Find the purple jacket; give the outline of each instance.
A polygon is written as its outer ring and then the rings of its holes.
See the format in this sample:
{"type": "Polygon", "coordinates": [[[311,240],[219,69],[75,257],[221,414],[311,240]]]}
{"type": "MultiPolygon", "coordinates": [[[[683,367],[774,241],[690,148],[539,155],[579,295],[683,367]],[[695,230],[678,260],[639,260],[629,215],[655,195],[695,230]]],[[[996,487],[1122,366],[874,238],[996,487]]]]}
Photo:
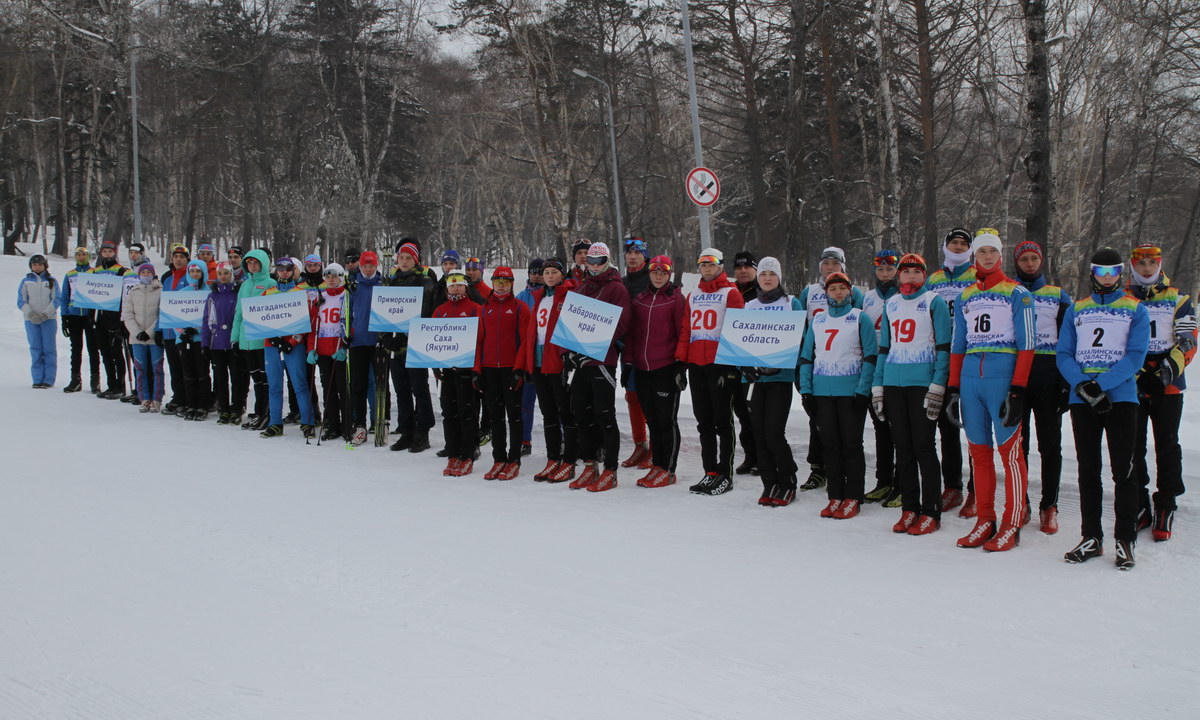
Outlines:
{"type": "Polygon", "coordinates": [[[206,302],[203,319],[201,325],[201,344],[205,349],[216,350],[231,350],[231,334],[237,302],[238,285],[218,283],[213,286],[206,302]]]}
{"type": "Polygon", "coordinates": [[[683,291],[669,283],[660,289],[649,287],[631,300],[632,320],[626,339],[624,360],[633,364],[636,369],[644,371],[656,370],[674,363],[679,330],[687,313],[687,304],[683,291]]]}
{"type": "MultiPolygon", "coordinates": [[[[619,272],[611,267],[604,272],[595,276],[587,274],[581,286],[577,292],[604,302],[619,306],[623,310],[603,365],[615,367],[617,363],[618,344],[623,343],[630,321],[630,297],[619,272]]],[[[602,364],[594,360],[590,360],[584,365],[597,365],[602,364]]]]}

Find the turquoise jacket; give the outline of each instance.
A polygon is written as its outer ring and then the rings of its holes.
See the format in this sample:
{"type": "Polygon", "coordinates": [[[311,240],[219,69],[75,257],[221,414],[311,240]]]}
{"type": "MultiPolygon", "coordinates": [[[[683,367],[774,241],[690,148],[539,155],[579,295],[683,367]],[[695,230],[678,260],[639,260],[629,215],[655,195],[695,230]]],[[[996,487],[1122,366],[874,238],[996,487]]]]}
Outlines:
{"type": "MultiPolygon", "coordinates": [[[[878,350],[874,325],[867,313],[859,310],[857,326],[858,342],[862,355],[861,364],[853,374],[827,374],[814,365],[816,340],[812,322],[807,326],[800,354],[799,377],[800,391],[802,395],[845,397],[857,395],[869,396],[878,350]]],[[[829,302],[827,311],[830,318],[844,317],[855,309],[852,295],[840,303],[829,302]]]]}
{"type": "Polygon", "coordinates": [[[256,249],[246,254],[243,260],[243,269],[246,260],[253,259],[258,260],[260,264],[259,272],[252,274],[245,270],[243,280],[238,290],[237,300],[231,336],[241,350],[262,350],[265,343],[261,340],[248,340],[243,330],[241,303],[242,299],[256,297],[262,295],[268,290],[275,287],[276,283],[270,276],[268,270],[270,262],[264,250],[256,249]]]}

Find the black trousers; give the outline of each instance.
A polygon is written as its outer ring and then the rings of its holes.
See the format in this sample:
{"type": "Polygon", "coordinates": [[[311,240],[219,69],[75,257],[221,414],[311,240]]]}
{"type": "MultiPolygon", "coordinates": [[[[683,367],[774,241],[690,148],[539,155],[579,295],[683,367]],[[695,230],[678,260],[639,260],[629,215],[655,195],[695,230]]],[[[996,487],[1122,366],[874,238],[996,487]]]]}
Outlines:
{"type": "Polygon", "coordinates": [[[866,409],[856,397],[814,396],[817,409],[817,424],[820,430],[825,459],[825,469],[827,480],[827,495],[829,499],[863,501],[865,492],[865,457],[863,445],[863,437],[866,409]]]}
{"type": "Polygon", "coordinates": [[[430,392],[428,370],[424,368],[405,368],[406,354],[392,357],[389,364],[392,384],[397,396],[396,416],[397,426],[401,433],[411,434],[415,431],[429,431],[435,423],[430,392]]]}
{"type": "Polygon", "coordinates": [[[681,394],[676,384],[674,366],[670,365],[651,371],[637,370],[637,392],[639,403],[646,418],[651,449],[653,465],[672,473],[676,470],[681,437],[678,424],[678,411],[681,394]]]}
{"type": "Polygon", "coordinates": [[[219,412],[244,412],[246,398],[249,382],[249,377],[245,367],[244,357],[241,351],[229,349],[230,350],[208,350],[212,367],[213,389],[219,412]]]}
{"type": "Polygon", "coordinates": [[[254,399],[254,414],[261,418],[269,415],[269,388],[265,368],[265,361],[264,350],[260,348],[256,350],[249,350],[241,351],[248,378],[253,387],[254,399]]]}
{"type": "Polygon", "coordinates": [[[369,384],[368,380],[374,372],[374,361],[376,346],[369,346],[351,347],[348,352],[350,392],[350,406],[352,423],[353,427],[367,427],[367,395],[369,384]]]}
{"type": "MultiPolygon", "coordinates": [[[[962,477],[963,457],[961,441],[961,429],[957,427],[951,422],[944,408],[935,423],[940,440],[941,471],[945,489],[963,490],[963,481],[962,477]]],[[[922,400],[927,389],[922,388],[922,400]]]]}
{"type": "Polygon", "coordinates": [[[797,465],[786,437],[786,427],[793,400],[793,388],[791,382],[754,382],[750,405],[755,444],[758,449],[757,464],[764,489],[768,490],[774,485],[781,485],[795,489],[797,465]]]}
{"type": "Polygon", "coordinates": [[[757,437],[754,426],[754,422],[749,400],[750,390],[750,383],[739,383],[733,395],[733,411],[739,425],[738,439],[743,451],[745,459],[749,461],[751,465],[758,465],[758,456],[756,442],[757,437]]]}
{"type": "Polygon", "coordinates": [[[583,461],[590,462],[602,459],[606,469],[616,471],[619,463],[620,435],[616,420],[615,401],[617,381],[614,367],[599,365],[588,365],[574,372],[571,382],[571,411],[577,422],[579,454],[583,461]]]}
{"type": "Polygon", "coordinates": [[[125,329],[120,320],[119,312],[111,311],[98,311],[95,331],[99,346],[99,352],[105,371],[108,389],[124,390],[126,374],[126,354],[125,329]]]}
{"type": "Polygon", "coordinates": [[[193,410],[208,410],[211,404],[209,365],[208,356],[197,338],[194,342],[177,345],[180,365],[184,380],[184,400],[183,407],[193,410]]]}
{"type": "Polygon", "coordinates": [[[569,390],[564,382],[562,373],[554,373],[544,374],[539,371],[533,375],[537,399],[537,404],[541,411],[547,456],[549,460],[560,461],[574,465],[578,459],[577,430],[571,407],[569,390]]]}
{"type": "Polygon", "coordinates": [[[170,402],[182,407],[188,407],[186,401],[186,390],[183,366],[181,360],[181,346],[177,344],[174,338],[164,338],[162,343],[164,348],[167,366],[170,376],[169,382],[172,396],[170,402]]]}
{"type": "Polygon", "coordinates": [[[740,383],[740,373],[732,366],[711,364],[689,366],[689,384],[698,433],[700,437],[702,462],[705,473],[717,473],[732,477],[735,438],[732,407],[733,397],[740,383]]]}
{"type": "Polygon", "coordinates": [[[871,418],[873,425],[877,453],[875,477],[878,485],[891,486],[895,484],[895,462],[896,454],[889,423],[876,420],[872,414],[871,418]]]}
{"type": "Polygon", "coordinates": [[[1087,405],[1071,405],[1071,415],[1078,464],[1082,537],[1102,538],[1102,509],[1103,497],[1101,443],[1102,438],[1106,440],[1114,485],[1115,535],[1117,539],[1132,541],[1136,540],[1136,523],[1139,488],[1133,464],[1135,442],[1134,433],[1130,432],[1137,420],[1138,403],[1115,403],[1109,413],[1101,415],[1087,405]]]}
{"type": "Polygon", "coordinates": [[[924,386],[914,387],[884,387],[885,418],[891,430],[891,438],[894,443],[896,460],[895,479],[901,490],[903,509],[940,519],[942,478],[935,446],[935,422],[928,419],[923,404],[928,388],[924,386]]]}
{"type": "Polygon", "coordinates": [[[462,460],[470,460],[478,446],[478,433],[479,395],[472,385],[472,372],[468,369],[448,369],[443,372],[440,395],[440,405],[443,419],[442,423],[447,451],[450,458],[462,460]]]}
{"type": "Polygon", "coordinates": [[[1150,397],[1143,397],[1139,406],[1136,428],[1136,440],[1134,450],[1134,473],[1140,487],[1139,507],[1150,509],[1151,499],[1148,489],[1150,480],[1146,455],[1148,450],[1147,443],[1148,425],[1152,423],[1156,457],[1156,491],[1153,497],[1154,509],[1174,511],[1177,507],[1175,498],[1185,493],[1182,475],[1182,453],[1179,441],[1179,428],[1181,421],[1184,395],[1180,394],[1158,394],[1150,397]]]}
{"type": "Polygon", "coordinates": [[[1057,505],[1060,485],[1062,462],[1062,433],[1061,429],[1062,417],[1058,409],[1061,389],[1059,384],[1038,384],[1029,386],[1026,395],[1028,401],[1021,429],[1022,435],[1022,445],[1027,467],[1030,450],[1031,416],[1037,427],[1037,449],[1040,457],[1042,493],[1039,509],[1044,510],[1057,505]]]}
{"type": "Polygon", "coordinates": [[[85,341],[87,349],[91,377],[98,379],[100,372],[100,359],[99,350],[91,312],[84,316],[63,314],[62,321],[70,343],[70,364],[72,380],[81,378],[82,357],[85,341]]]}
{"type": "Polygon", "coordinates": [[[523,393],[521,389],[511,387],[514,381],[514,372],[512,367],[484,367],[481,374],[484,396],[491,422],[493,458],[494,462],[519,463],[523,430],[521,414],[521,400],[523,393]],[[507,444],[505,439],[507,429],[507,444]]]}
{"type": "Polygon", "coordinates": [[[323,420],[324,426],[340,430],[343,429],[343,413],[347,407],[347,385],[345,372],[346,366],[345,361],[337,361],[331,356],[323,356],[319,355],[317,359],[317,366],[320,371],[322,387],[323,405],[325,409],[323,420]]]}
{"type": "Polygon", "coordinates": [[[822,468],[825,467],[823,443],[818,421],[816,417],[809,417],[809,443],[806,458],[806,463],[811,467],[822,468]]]}

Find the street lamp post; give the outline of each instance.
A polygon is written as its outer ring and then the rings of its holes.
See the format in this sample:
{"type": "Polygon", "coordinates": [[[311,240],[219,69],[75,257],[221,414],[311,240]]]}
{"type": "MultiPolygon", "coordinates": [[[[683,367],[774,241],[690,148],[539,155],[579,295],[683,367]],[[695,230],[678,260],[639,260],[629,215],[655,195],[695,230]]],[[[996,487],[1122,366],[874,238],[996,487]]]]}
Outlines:
{"type": "MultiPolygon", "coordinates": [[[[620,199],[619,168],[618,163],[613,106],[613,94],[610,85],[603,80],[579,68],[575,68],[571,71],[577,76],[595,81],[604,87],[607,94],[607,121],[610,138],[610,149],[612,169],[612,180],[614,196],[614,214],[618,247],[623,241],[624,235],[620,199]]],[[[623,260],[623,247],[620,251],[623,260]]]]}
{"type": "Polygon", "coordinates": [[[138,243],[142,242],[142,225],[140,191],[140,170],[138,89],[137,78],[137,45],[139,41],[138,34],[133,34],[130,49],[130,78],[131,100],[131,134],[133,197],[133,242],[138,243]]]}

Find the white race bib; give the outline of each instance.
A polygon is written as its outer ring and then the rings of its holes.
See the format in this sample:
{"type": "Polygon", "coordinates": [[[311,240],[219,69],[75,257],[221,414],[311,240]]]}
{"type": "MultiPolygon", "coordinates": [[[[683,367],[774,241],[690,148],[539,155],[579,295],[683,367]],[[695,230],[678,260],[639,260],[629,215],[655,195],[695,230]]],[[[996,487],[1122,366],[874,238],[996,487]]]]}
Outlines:
{"type": "Polygon", "coordinates": [[[886,301],[879,293],[877,289],[870,289],[864,296],[862,308],[872,322],[876,332],[876,339],[879,340],[881,336],[881,324],[883,312],[886,305],[886,301]]]}
{"type": "Polygon", "coordinates": [[[344,330],[344,299],[348,293],[344,291],[335,296],[330,296],[325,293],[321,293],[321,300],[318,312],[318,338],[342,337],[344,330]]]}
{"type": "Polygon", "coordinates": [[[1086,371],[1101,372],[1124,358],[1129,334],[1130,316],[1106,311],[1102,305],[1085,309],[1075,316],[1076,340],[1075,359],[1086,371]]]}
{"type": "Polygon", "coordinates": [[[887,358],[888,364],[921,364],[932,363],[936,358],[936,338],[931,313],[932,302],[938,295],[932,291],[927,291],[912,298],[906,298],[901,295],[897,295],[887,301],[887,318],[889,326],[890,342],[887,358]]]}
{"type": "Polygon", "coordinates": [[[960,301],[959,306],[966,322],[966,340],[968,348],[984,345],[1015,344],[1015,333],[1012,312],[1012,304],[1007,297],[977,294],[964,301],[960,301]]]}
{"type": "Polygon", "coordinates": [[[828,297],[822,284],[814,283],[807,287],[807,295],[806,306],[808,319],[811,320],[816,314],[826,312],[828,308],[828,297]]]}
{"type": "Polygon", "coordinates": [[[859,319],[862,313],[861,309],[852,309],[845,316],[833,317],[827,312],[821,312],[812,319],[811,324],[814,337],[814,374],[822,376],[851,376],[860,374],[863,361],[863,354],[859,330],[859,319]]]}
{"type": "Polygon", "coordinates": [[[545,345],[547,338],[547,330],[555,296],[547,295],[540,300],[536,310],[537,336],[537,345],[545,345]]]}
{"type": "Polygon", "coordinates": [[[1142,304],[1147,308],[1150,325],[1150,336],[1148,350],[1149,354],[1159,354],[1168,352],[1175,345],[1174,332],[1174,325],[1175,307],[1174,303],[1149,302],[1142,304]]]}
{"type": "Polygon", "coordinates": [[[718,341],[723,327],[729,294],[735,290],[727,287],[708,294],[698,289],[693,291],[689,297],[690,342],[701,341],[718,341]]]}
{"type": "Polygon", "coordinates": [[[1034,294],[1035,328],[1035,347],[1038,352],[1055,352],[1058,340],[1058,315],[1060,307],[1060,301],[1059,296],[1041,295],[1034,294]]]}

